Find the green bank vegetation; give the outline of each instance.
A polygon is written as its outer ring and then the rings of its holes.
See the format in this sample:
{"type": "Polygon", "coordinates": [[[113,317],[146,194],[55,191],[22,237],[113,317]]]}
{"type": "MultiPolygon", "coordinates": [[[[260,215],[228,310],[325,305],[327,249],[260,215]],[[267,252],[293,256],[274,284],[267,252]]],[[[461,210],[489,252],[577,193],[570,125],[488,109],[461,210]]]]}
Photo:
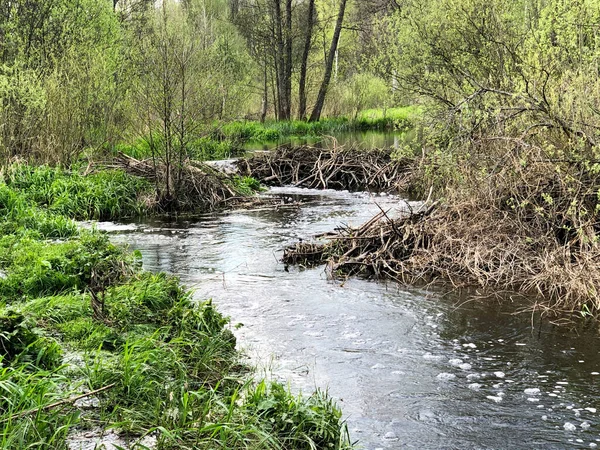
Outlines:
{"type": "MultiPolygon", "coordinates": [[[[325,393],[318,391],[309,397],[293,396],[285,386],[253,379],[248,367],[241,363],[228,319],[217,312],[211,302],[198,302],[173,276],[143,272],[139,255],[111,243],[106,235],[93,229],[83,229],[66,216],[61,202],[66,192],[53,186],[57,180],[74,184],[73,201],[90,195],[89,204],[65,213],[82,218],[109,216],[112,212],[109,197],[96,196],[89,186],[59,177],[56,171],[16,167],[0,183],[0,391],[1,448],[9,449],[37,448],[66,449],[68,441],[80,432],[115,429],[133,449],[142,436],[152,436],[158,449],[204,448],[262,448],[277,449],[350,448],[340,411],[325,393]]],[[[120,176],[124,174],[102,173],[102,182],[120,176]]]]}

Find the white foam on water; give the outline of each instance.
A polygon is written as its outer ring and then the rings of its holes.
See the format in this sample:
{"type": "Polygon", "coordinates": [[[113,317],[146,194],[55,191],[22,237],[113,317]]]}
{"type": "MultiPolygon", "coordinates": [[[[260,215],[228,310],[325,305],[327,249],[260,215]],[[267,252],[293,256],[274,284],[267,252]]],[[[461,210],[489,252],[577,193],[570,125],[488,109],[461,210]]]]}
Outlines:
{"type": "Polygon", "coordinates": [[[505,373],[500,371],[496,371],[495,373],[494,371],[494,375],[498,378],[503,378],[505,377],[505,373]]]}
{"type": "Polygon", "coordinates": [[[439,373],[436,378],[439,380],[443,381],[447,381],[452,380],[456,378],[456,375],[449,373],[439,373]]]}
{"type": "Polygon", "coordinates": [[[450,359],[449,361],[450,365],[456,366],[460,366],[463,362],[463,360],[461,359],[456,358],[454,359],[450,359]]]}
{"type": "Polygon", "coordinates": [[[481,375],[477,373],[474,373],[467,375],[467,379],[469,380],[480,379],[481,377],[481,375]]]}
{"type": "Polygon", "coordinates": [[[585,430],[590,428],[591,426],[591,424],[589,422],[585,421],[580,424],[580,427],[585,430]]]}
{"type": "Polygon", "coordinates": [[[390,441],[394,441],[398,440],[398,438],[396,434],[393,432],[392,431],[385,433],[384,438],[384,439],[390,441]]]}
{"type": "Polygon", "coordinates": [[[597,409],[592,407],[588,407],[584,408],[584,409],[592,413],[596,413],[597,409]]]}
{"type": "Polygon", "coordinates": [[[478,390],[483,386],[479,383],[472,383],[468,385],[468,388],[472,390],[478,390]]]}
{"type": "Polygon", "coordinates": [[[421,356],[425,359],[430,360],[440,360],[444,359],[444,356],[440,355],[435,355],[429,352],[426,353],[421,356]]]}
{"type": "Polygon", "coordinates": [[[569,422],[566,422],[563,426],[563,428],[567,431],[568,431],[572,432],[577,430],[577,427],[573,424],[569,422]]]}
{"type": "Polygon", "coordinates": [[[502,397],[500,396],[486,396],[486,398],[495,402],[496,403],[500,403],[502,401],[502,397]]]}
{"type": "Polygon", "coordinates": [[[547,415],[543,415],[542,414],[541,419],[544,421],[548,420],[548,416],[547,415]]]}
{"type": "Polygon", "coordinates": [[[376,370],[385,369],[386,367],[385,365],[378,363],[372,366],[371,367],[372,370],[376,370]]]}
{"type": "Polygon", "coordinates": [[[477,348],[477,345],[473,343],[467,343],[462,345],[464,346],[462,347],[474,349],[477,348]]]}
{"type": "Polygon", "coordinates": [[[468,363],[464,363],[457,366],[461,369],[467,371],[467,370],[471,370],[472,366],[472,365],[468,363]]]}
{"type": "Polygon", "coordinates": [[[539,392],[541,392],[539,388],[528,388],[524,390],[524,393],[527,395],[536,395],[541,393],[539,392]]]}
{"type": "Polygon", "coordinates": [[[600,372],[591,372],[591,375],[595,375],[596,377],[596,375],[600,375],[600,372]]]}
{"type": "Polygon", "coordinates": [[[527,398],[527,401],[532,402],[539,402],[539,398],[527,398]]]}

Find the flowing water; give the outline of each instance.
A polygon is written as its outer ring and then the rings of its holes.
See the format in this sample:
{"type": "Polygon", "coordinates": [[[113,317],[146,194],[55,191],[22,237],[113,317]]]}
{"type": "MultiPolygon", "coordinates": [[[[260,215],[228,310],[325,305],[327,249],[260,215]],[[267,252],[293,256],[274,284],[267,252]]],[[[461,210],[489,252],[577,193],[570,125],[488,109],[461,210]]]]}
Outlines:
{"type": "Polygon", "coordinates": [[[530,315],[514,315],[517,305],[491,301],[481,302],[472,297],[355,279],[344,282],[329,280],[323,268],[306,269],[286,268],[278,261],[285,245],[344,224],[362,224],[382,208],[402,211],[408,204],[397,197],[356,193],[278,188],[266,194],[281,198],[281,207],[216,214],[199,221],[157,222],[123,225],[99,224],[116,239],[142,251],[145,268],[178,274],[187,285],[195,288],[198,299],[213,298],[221,311],[245,326],[235,331],[239,347],[246,350],[256,364],[271,370],[276,377],[289,381],[293,389],[311,393],[316,387],[327,388],[343,409],[352,437],[367,449],[514,449],[593,448],[600,443],[600,345],[594,334],[580,335],[542,323],[532,324],[530,315]]]}

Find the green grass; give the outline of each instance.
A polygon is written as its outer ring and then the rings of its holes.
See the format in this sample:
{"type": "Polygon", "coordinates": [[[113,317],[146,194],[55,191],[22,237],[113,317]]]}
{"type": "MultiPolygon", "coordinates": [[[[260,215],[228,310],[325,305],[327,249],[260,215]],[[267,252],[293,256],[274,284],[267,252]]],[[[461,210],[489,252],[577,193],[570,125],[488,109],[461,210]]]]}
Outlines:
{"type": "MultiPolygon", "coordinates": [[[[221,160],[243,155],[243,151],[236,141],[229,139],[216,139],[210,136],[197,136],[192,138],[186,146],[186,153],[189,158],[198,161],[221,160]]],[[[149,138],[139,138],[130,143],[122,143],[115,146],[113,153],[119,152],[137,159],[146,159],[151,158],[153,154],[149,138]]],[[[154,134],[154,142],[159,143],[163,140],[158,133],[154,134]]]]}
{"type": "Polygon", "coordinates": [[[131,176],[122,171],[117,170],[103,171],[84,176],[73,170],[66,170],[44,166],[34,166],[22,164],[12,164],[5,172],[4,179],[8,188],[23,194],[25,198],[53,213],[78,220],[107,220],[141,215],[144,211],[144,206],[139,197],[149,192],[152,188],[146,180],[131,176]]]}
{"type": "MultiPolygon", "coordinates": [[[[76,175],[46,168],[9,170],[9,184],[0,184],[0,369],[0,449],[66,449],[70,432],[112,428],[136,438],[154,432],[160,449],[277,449],[350,448],[340,411],[327,395],[319,391],[310,397],[294,396],[284,386],[251,380],[249,369],[240,363],[228,318],[219,313],[210,301],[198,303],[174,276],[142,272],[138,255],[111,244],[106,235],[94,230],[80,230],[62,208],[53,208],[55,190],[42,189],[61,180],[77,179],[76,175]],[[76,406],[68,399],[82,392],[107,388],[96,395],[99,407],[88,409],[76,406]]],[[[92,188],[75,191],[81,197],[97,195],[92,188]]],[[[253,180],[241,180],[250,186],[253,180]]]]}
{"type": "Polygon", "coordinates": [[[318,122],[292,121],[268,121],[264,123],[253,121],[227,123],[216,127],[214,134],[215,138],[222,138],[241,143],[250,141],[255,142],[274,142],[290,137],[299,137],[306,138],[317,137],[329,134],[360,131],[405,131],[413,127],[414,120],[422,113],[419,107],[409,106],[409,107],[372,110],[361,111],[355,120],[346,117],[324,118],[318,122]]]}
{"type": "MultiPolygon", "coordinates": [[[[415,120],[423,114],[419,106],[408,106],[395,108],[366,110],[359,113],[355,119],[344,116],[338,117],[324,118],[317,122],[309,122],[296,120],[288,121],[267,121],[263,123],[256,121],[236,121],[224,123],[215,123],[208,127],[201,127],[201,135],[192,137],[186,147],[189,158],[200,161],[226,159],[243,155],[243,146],[246,142],[265,143],[276,142],[290,137],[307,138],[312,138],[339,133],[352,132],[381,131],[406,131],[413,128],[415,120]]],[[[131,142],[118,144],[113,150],[138,159],[152,158],[152,151],[149,137],[135,139],[131,142]]],[[[152,141],[160,147],[162,139],[159,133],[154,133],[152,141]]]]}

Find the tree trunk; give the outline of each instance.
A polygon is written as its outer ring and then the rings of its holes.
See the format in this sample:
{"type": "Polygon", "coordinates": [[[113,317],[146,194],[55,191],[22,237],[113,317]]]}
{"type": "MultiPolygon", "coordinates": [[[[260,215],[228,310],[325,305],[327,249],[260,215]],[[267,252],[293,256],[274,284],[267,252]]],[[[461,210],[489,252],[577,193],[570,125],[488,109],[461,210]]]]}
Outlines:
{"type": "Polygon", "coordinates": [[[266,56],[264,61],[263,78],[263,94],[260,121],[262,123],[266,122],[265,121],[268,109],[268,90],[267,63],[266,56]]]}
{"type": "Polygon", "coordinates": [[[312,31],[314,23],[315,4],[315,0],[309,0],[307,23],[307,29],[304,49],[302,56],[300,72],[299,89],[299,103],[298,120],[306,120],[306,77],[308,64],[308,60],[310,52],[312,39],[312,31]]]}
{"type": "Polygon", "coordinates": [[[275,50],[275,64],[277,76],[278,117],[280,121],[286,119],[286,109],[285,94],[287,90],[285,78],[286,68],[285,55],[286,51],[284,41],[283,31],[282,16],[280,0],[273,0],[274,12],[274,22],[276,46],[275,50]]]}
{"type": "Polygon", "coordinates": [[[320,88],[315,106],[310,117],[310,122],[317,121],[320,119],[327,91],[332,73],[334,60],[338,45],[344,18],[347,0],[341,0],[339,12],[327,60],[324,78],[320,88]]]}
{"type": "Polygon", "coordinates": [[[285,97],[284,101],[285,111],[285,119],[287,120],[291,119],[292,77],[292,67],[293,69],[292,59],[292,0],[286,0],[286,12],[285,35],[285,61],[284,84],[285,97]]]}

